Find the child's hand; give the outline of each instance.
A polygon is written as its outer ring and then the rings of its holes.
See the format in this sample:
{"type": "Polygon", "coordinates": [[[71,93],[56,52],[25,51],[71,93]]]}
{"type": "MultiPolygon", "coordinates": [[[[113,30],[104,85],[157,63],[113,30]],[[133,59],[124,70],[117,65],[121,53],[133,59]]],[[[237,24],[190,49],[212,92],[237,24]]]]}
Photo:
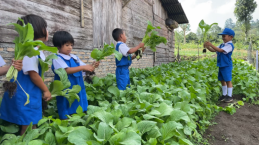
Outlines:
{"type": "Polygon", "coordinates": [[[52,99],[51,94],[49,91],[45,91],[44,93],[43,91],[43,98],[45,102],[46,100],[46,102],[52,99]]]}
{"type": "Polygon", "coordinates": [[[22,61],[23,60],[16,60],[16,62],[13,58],[12,60],[12,64],[16,70],[17,69],[19,71],[21,71],[23,66],[22,61]]]}
{"type": "Polygon", "coordinates": [[[95,68],[99,67],[100,61],[96,61],[98,62],[93,62],[92,64],[95,68]]]}
{"type": "Polygon", "coordinates": [[[140,48],[144,48],[145,43],[144,45],[144,43],[140,43],[139,46],[140,48]]]}
{"type": "Polygon", "coordinates": [[[83,69],[85,71],[90,71],[91,72],[95,70],[94,66],[92,65],[85,65],[83,69]]]}
{"type": "Polygon", "coordinates": [[[205,47],[208,48],[206,47],[211,47],[212,46],[211,42],[208,42],[208,41],[204,43],[205,47]]]}

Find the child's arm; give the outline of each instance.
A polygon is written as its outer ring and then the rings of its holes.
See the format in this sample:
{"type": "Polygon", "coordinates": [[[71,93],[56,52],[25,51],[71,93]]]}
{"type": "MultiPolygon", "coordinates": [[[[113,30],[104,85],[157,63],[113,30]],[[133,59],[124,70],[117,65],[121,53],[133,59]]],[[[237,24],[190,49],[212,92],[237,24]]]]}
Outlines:
{"type": "Polygon", "coordinates": [[[43,92],[43,98],[45,101],[49,101],[51,98],[51,94],[48,89],[46,85],[44,83],[42,79],[38,73],[34,71],[30,71],[28,72],[30,77],[30,78],[34,84],[40,88],[43,92]]]}
{"type": "Polygon", "coordinates": [[[139,45],[135,47],[130,49],[127,53],[130,54],[135,53],[138,49],[143,48],[144,48],[144,43],[140,43],[139,45]]]}
{"type": "Polygon", "coordinates": [[[215,52],[216,51],[216,52],[224,52],[224,50],[217,47],[213,45],[212,44],[211,42],[207,42],[205,43],[205,46],[209,46],[207,47],[210,50],[212,48],[214,51],[211,52],[215,52]],[[212,47],[210,48],[210,47],[212,47]]]}
{"type": "Polygon", "coordinates": [[[91,71],[91,72],[95,70],[95,68],[91,65],[81,65],[83,66],[73,67],[69,67],[65,68],[66,72],[68,73],[66,74],[71,74],[81,71],[91,71]]]}
{"type": "MultiPolygon", "coordinates": [[[[19,72],[22,68],[22,60],[20,60],[14,61],[14,59],[12,64],[16,70],[17,69],[19,72]]],[[[1,67],[0,70],[0,76],[5,75],[8,71],[10,67],[11,66],[3,66],[5,67],[1,67]]]]}

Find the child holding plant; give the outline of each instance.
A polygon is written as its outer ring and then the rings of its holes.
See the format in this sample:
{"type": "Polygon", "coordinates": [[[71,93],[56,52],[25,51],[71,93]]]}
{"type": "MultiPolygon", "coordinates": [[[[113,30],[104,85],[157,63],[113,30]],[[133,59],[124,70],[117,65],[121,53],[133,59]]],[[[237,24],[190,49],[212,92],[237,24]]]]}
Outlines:
{"type": "Polygon", "coordinates": [[[61,119],[67,119],[67,115],[71,115],[75,113],[79,105],[83,108],[83,111],[86,111],[88,106],[86,91],[84,86],[83,73],[82,71],[88,71],[92,72],[96,69],[94,68],[99,66],[99,62],[95,62],[91,65],[87,65],[80,60],[76,55],[72,54],[71,53],[74,44],[74,40],[71,34],[65,31],[59,31],[54,34],[53,39],[53,45],[58,48],[59,52],[58,55],[58,59],[53,60],[52,70],[55,74],[54,80],[60,80],[59,76],[54,72],[54,70],[61,68],[65,69],[67,73],[69,81],[71,82],[71,88],[70,86],[71,89],[73,85],[77,85],[81,86],[81,90],[78,95],[80,97],[80,101],[75,100],[70,107],[68,100],[65,97],[61,96],[57,96],[57,106],[60,120],[61,119]]]}
{"type": "MultiPolygon", "coordinates": [[[[42,96],[45,101],[49,101],[51,98],[51,94],[41,78],[41,68],[38,58],[45,59],[44,53],[40,50],[40,55],[31,57],[25,56],[22,61],[23,65],[22,70],[18,69],[18,74],[17,81],[11,80],[11,82],[5,82],[3,85],[5,89],[11,88],[13,84],[18,87],[13,90],[5,91],[2,102],[0,110],[0,118],[9,122],[15,123],[16,124],[21,125],[21,136],[25,132],[28,126],[32,122],[35,129],[38,121],[42,119],[42,96]],[[23,104],[28,101],[27,99],[27,94],[23,91],[26,91],[30,96],[28,104],[23,104]]],[[[36,15],[32,15],[27,15],[23,17],[17,22],[20,26],[24,26],[29,23],[32,25],[31,33],[29,37],[27,34],[26,38],[31,38],[27,41],[39,40],[45,43],[48,39],[47,22],[41,17],[36,15]]],[[[41,47],[37,46],[32,50],[37,50],[41,47]]],[[[15,51],[15,54],[22,52],[20,51],[15,51]]],[[[19,36],[21,40],[24,37],[19,36]]],[[[28,45],[32,47],[34,45],[28,45]]],[[[22,45],[22,43],[18,43],[22,45]]],[[[40,43],[39,42],[34,43],[40,43]]]]}
{"type": "MultiPolygon", "coordinates": [[[[11,66],[3,66],[6,64],[2,57],[0,55],[0,76],[5,75],[10,67],[11,66]]],[[[19,72],[22,68],[22,60],[18,60],[16,61],[12,60],[12,67],[13,65],[15,69],[16,68],[19,72]]]]}
{"type": "Polygon", "coordinates": [[[231,80],[232,80],[232,69],[233,67],[232,60],[231,56],[234,49],[234,44],[233,46],[232,40],[235,35],[235,32],[232,30],[228,28],[225,28],[223,32],[217,35],[222,35],[222,39],[224,43],[223,43],[217,47],[213,45],[209,42],[205,42],[204,45],[209,51],[218,53],[217,54],[217,66],[219,67],[218,80],[221,81],[223,94],[219,99],[219,101],[223,101],[228,103],[233,101],[232,95],[233,87],[231,80]]]}
{"type": "Polygon", "coordinates": [[[112,35],[115,41],[118,42],[116,46],[116,50],[122,54],[123,56],[121,60],[116,59],[116,67],[117,65],[116,72],[116,78],[117,86],[119,90],[125,90],[128,84],[129,85],[130,85],[129,70],[129,66],[131,65],[132,61],[132,60],[136,58],[136,55],[130,55],[133,54],[141,48],[143,48],[142,51],[143,53],[144,51],[144,43],[140,43],[139,45],[135,47],[130,49],[125,43],[126,43],[127,39],[125,32],[121,29],[117,28],[113,30],[112,35]]]}

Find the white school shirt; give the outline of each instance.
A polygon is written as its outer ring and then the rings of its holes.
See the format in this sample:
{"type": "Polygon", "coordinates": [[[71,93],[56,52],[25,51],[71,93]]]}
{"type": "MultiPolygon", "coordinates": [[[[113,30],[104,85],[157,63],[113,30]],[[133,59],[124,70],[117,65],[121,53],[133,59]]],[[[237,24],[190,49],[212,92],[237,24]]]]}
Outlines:
{"type": "Polygon", "coordinates": [[[6,64],[4,60],[1,56],[0,54],[0,67],[4,66],[6,64]]]}
{"type": "MultiPolygon", "coordinates": [[[[34,56],[30,58],[27,56],[25,56],[22,63],[23,63],[23,65],[22,69],[24,74],[27,75],[28,75],[29,70],[30,71],[34,71],[38,73],[39,73],[39,69],[38,68],[39,62],[38,58],[39,58],[38,56],[34,56]]],[[[44,62],[45,60],[45,56],[43,52],[44,51],[40,51],[40,57],[44,62]]],[[[36,47],[33,49],[38,50],[38,47],[36,47]]]]}
{"type": "MultiPolygon", "coordinates": [[[[58,59],[53,59],[53,62],[54,70],[61,68],[65,68],[64,69],[69,67],[64,60],[60,57],[56,58],[58,59]]],[[[76,59],[77,64],[78,62],[80,66],[87,65],[79,59],[76,55],[72,54],[67,55],[60,53],[58,54],[61,56],[66,60],[70,60],[71,58],[72,57],[75,61],[76,59]]],[[[82,76],[85,76],[85,72],[81,73],[84,75],[82,76]]]]}
{"type": "Polygon", "coordinates": [[[124,56],[127,57],[129,55],[128,52],[130,49],[126,44],[120,41],[118,41],[118,43],[123,43],[121,44],[120,44],[119,48],[119,52],[124,56]]]}
{"type": "MultiPolygon", "coordinates": [[[[232,41],[228,41],[230,42],[223,43],[224,47],[220,49],[223,49],[225,51],[222,53],[226,54],[230,53],[232,50],[233,49],[231,44],[229,44],[233,42],[232,41]]],[[[219,44],[218,49],[220,46],[219,44]]]]}

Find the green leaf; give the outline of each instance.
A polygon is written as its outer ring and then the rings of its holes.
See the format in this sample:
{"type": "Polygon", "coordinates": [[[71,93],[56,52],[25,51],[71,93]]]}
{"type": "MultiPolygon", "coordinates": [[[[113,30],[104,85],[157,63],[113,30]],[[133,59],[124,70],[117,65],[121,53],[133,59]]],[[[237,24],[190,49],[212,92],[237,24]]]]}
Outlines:
{"type": "Polygon", "coordinates": [[[58,69],[56,69],[55,72],[60,78],[61,83],[62,81],[63,86],[62,90],[70,87],[71,85],[70,81],[68,80],[68,76],[66,71],[64,70],[66,69],[60,68],[58,69]]]}
{"type": "Polygon", "coordinates": [[[42,119],[38,122],[38,126],[40,126],[47,121],[48,121],[48,118],[44,118],[42,119]]]}
{"type": "Polygon", "coordinates": [[[91,130],[86,128],[87,127],[81,126],[79,127],[68,135],[68,140],[69,142],[74,144],[77,145],[89,145],[85,142],[92,140],[93,138],[93,134],[91,130]]]}
{"type": "Polygon", "coordinates": [[[244,106],[244,102],[243,101],[239,101],[237,102],[240,106],[244,106]]]}
{"type": "Polygon", "coordinates": [[[109,141],[111,145],[141,145],[141,137],[136,133],[132,131],[128,131],[126,132],[120,132],[112,136],[109,141]]]}
{"type": "Polygon", "coordinates": [[[161,127],[160,131],[162,135],[163,140],[165,141],[169,139],[175,135],[177,134],[176,131],[176,129],[181,129],[183,128],[182,124],[178,123],[177,123],[174,121],[170,121],[162,125],[162,129],[161,127]]]}
{"type": "Polygon", "coordinates": [[[108,141],[109,140],[113,132],[113,130],[110,126],[103,122],[102,121],[99,125],[97,132],[97,135],[98,139],[103,139],[101,140],[108,141]]]}
{"type": "Polygon", "coordinates": [[[0,127],[3,132],[10,133],[17,133],[19,130],[19,126],[15,125],[16,124],[11,124],[7,126],[1,126],[0,124],[0,127]]]}
{"type": "Polygon", "coordinates": [[[142,135],[147,132],[154,128],[157,123],[153,121],[149,121],[143,120],[145,121],[140,121],[137,125],[137,127],[141,134],[142,135]]]}
{"type": "Polygon", "coordinates": [[[132,118],[125,117],[123,118],[119,121],[118,122],[115,127],[117,128],[117,130],[121,131],[122,129],[130,126],[133,120],[132,118]]]}
{"type": "Polygon", "coordinates": [[[54,134],[51,132],[47,132],[44,138],[44,141],[50,145],[55,145],[56,143],[54,134]]]}
{"type": "Polygon", "coordinates": [[[27,144],[30,145],[44,145],[44,141],[42,140],[34,140],[32,141],[31,141],[27,144]]]}
{"type": "Polygon", "coordinates": [[[123,55],[117,51],[115,49],[114,51],[114,55],[116,59],[120,61],[122,59],[123,55]]]}
{"type": "Polygon", "coordinates": [[[171,113],[170,117],[167,119],[171,121],[176,121],[183,120],[187,122],[190,122],[190,118],[188,117],[187,113],[184,112],[180,110],[173,110],[171,113]]]}
{"type": "Polygon", "coordinates": [[[120,92],[118,88],[114,86],[110,86],[108,89],[108,91],[116,97],[119,97],[120,96],[120,92]]]}

